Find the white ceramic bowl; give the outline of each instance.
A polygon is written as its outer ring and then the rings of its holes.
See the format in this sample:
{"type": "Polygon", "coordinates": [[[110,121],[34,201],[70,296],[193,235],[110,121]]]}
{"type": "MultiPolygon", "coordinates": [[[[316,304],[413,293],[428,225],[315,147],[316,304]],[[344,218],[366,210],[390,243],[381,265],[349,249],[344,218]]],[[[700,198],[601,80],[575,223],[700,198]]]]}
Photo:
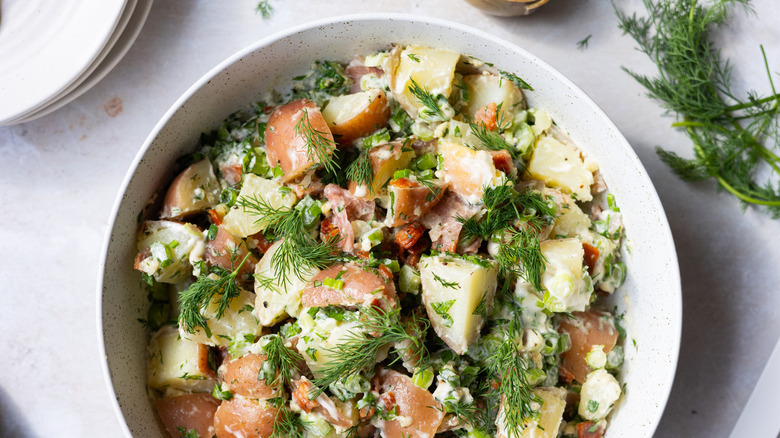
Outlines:
{"type": "Polygon", "coordinates": [[[107,233],[98,300],[100,343],[105,350],[105,369],[108,383],[116,397],[116,409],[128,435],[143,437],[163,436],[155,420],[145,389],[145,350],[148,334],[137,319],[144,317],[148,304],[138,273],[131,268],[136,249],[137,219],[148,199],[164,184],[171,180],[175,158],[194,149],[201,132],[216,128],[227,115],[260,98],[262,93],[308,70],[313,59],[349,60],[355,54],[388,47],[393,42],[444,47],[494,63],[498,68],[518,74],[536,89],[526,94],[532,107],[544,108],[565,131],[600,164],[601,170],[624,215],[630,253],[624,254],[629,273],[626,283],[612,299],[620,312],[627,312],[626,362],[621,378],[626,384],[626,393],[611,418],[607,437],[651,437],[661,416],[670,390],[677,362],[681,329],[681,292],[677,259],[671,234],[662,206],[643,166],[623,136],[598,106],[569,80],[535,56],[507,42],[475,29],[444,21],[411,16],[382,14],[340,17],[301,26],[257,42],[224,61],[192,86],[169,110],[146,140],[126,177],[107,233]]]}

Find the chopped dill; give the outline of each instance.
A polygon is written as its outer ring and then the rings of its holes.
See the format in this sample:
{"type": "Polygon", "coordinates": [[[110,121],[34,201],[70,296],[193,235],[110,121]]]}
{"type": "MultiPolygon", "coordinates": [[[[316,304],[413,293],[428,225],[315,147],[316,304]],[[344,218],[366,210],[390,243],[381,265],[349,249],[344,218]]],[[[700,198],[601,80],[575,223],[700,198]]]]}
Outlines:
{"type": "Polygon", "coordinates": [[[302,112],[303,114],[294,127],[295,134],[301,136],[305,139],[307,157],[312,163],[316,162],[324,168],[329,173],[335,173],[339,165],[332,156],[337,148],[336,143],[330,138],[326,137],[326,132],[320,131],[313,127],[309,118],[308,109],[304,108],[302,112]]]}
{"type": "Polygon", "coordinates": [[[413,79],[411,79],[411,83],[408,88],[411,93],[426,107],[429,112],[441,118],[441,120],[446,120],[447,118],[439,104],[437,96],[435,96],[429,91],[427,87],[421,86],[413,79]]]}
{"type": "Polygon", "coordinates": [[[269,0],[261,0],[257,5],[255,9],[256,13],[260,14],[264,19],[269,19],[273,12],[273,7],[270,5],[269,0]]]}
{"type": "Polygon", "coordinates": [[[265,361],[274,370],[273,375],[263,375],[265,371],[261,370],[257,380],[264,380],[267,386],[280,386],[286,382],[290,382],[293,378],[293,372],[299,372],[298,365],[303,359],[300,353],[285,346],[283,338],[277,335],[271,335],[269,341],[262,348],[266,355],[265,361]]]}
{"type": "Polygon", "coordinates": [[[366,186],[370,194],[374,192],[374,187],[373,180],[374,182],[373,164],[367,148],[358,157],[358,158],[349,165],[346,170],[347,179],[356,182],[357,184],[366,186]]]}
{"type": "Polygon", "coordinates": [[[533,87],[523,79],[512,73],[501,70],[498,71],[502,76],[511,81],[514,85],[520,89],[528,90],[530,91],[534,91],[533,87]]]}
{"type": "Polygon", "coordinates": [[[580,50],[584,50],[588,48],[589,42],[593,34],[589,34],[588,36],[576,43],[578,49],[580,50]]]}

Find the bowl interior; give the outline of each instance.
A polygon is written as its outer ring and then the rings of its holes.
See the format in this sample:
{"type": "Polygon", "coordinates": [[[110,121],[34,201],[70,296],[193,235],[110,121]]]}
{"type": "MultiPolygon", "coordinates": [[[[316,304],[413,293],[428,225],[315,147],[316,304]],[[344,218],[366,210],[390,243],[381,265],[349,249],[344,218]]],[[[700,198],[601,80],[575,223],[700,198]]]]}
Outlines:
{"type": "Polygon", "coordinates": [[[145,391],[145,350],[148,334],[138,320],[144,317],[148,306],[138,273],[132,269],[139,212],[159,187],[172,179],[171,170],[177,157],[194,149],[201,132],[215,128],[229,114],[260,98],[272,88],[282,89],[288,79],[307,71],[313,59],[349,60],[355,54],[388,47],[391,42],[411,43],[448,48],[490,62],[527,80],[536,90],[526,94],[531,106],[545,109],[564,130],[598,162],[610,192],[614,194],[624,216],[629,251],[624,254],[629,273],[626,283],[611,299],[619,313],[626,312],[626,364],[621,378],[626,384],[626,395],[612,416],[607,436],[651,436],[663,411],[671,386],[678,356],[681,322],[681,296],[678,266],[672,237],[663,209],[648,176],[629,144],[605,114],[575,85],[537,57],[513,45],[482,32],[457,24],[425,18],[397,15],[366,15],[337,18],[296,28],[260,41],[231,57],[202,78],[169,111],[148,138],[126,178],[124,188],[116,202],[114,219],[108,230],[98,303],[98,316],[108,381],[116,396],[116,407],[129,435],[149,437],[161,436],[145,391]]]}

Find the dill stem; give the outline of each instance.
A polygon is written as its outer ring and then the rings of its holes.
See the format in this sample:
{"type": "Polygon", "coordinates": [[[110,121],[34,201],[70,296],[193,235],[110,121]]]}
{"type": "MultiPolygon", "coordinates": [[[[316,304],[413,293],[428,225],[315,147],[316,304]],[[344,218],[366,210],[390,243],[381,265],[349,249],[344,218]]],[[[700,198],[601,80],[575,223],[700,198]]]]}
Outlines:
{"type": "Polygon", "coordinates": [[[774,94],[758,100],[732,105],[725,108],[726,112],[736,111],[753,107],[765,103],[780,99],[780,93],[774,94]]]}
{"type": "Polygon", "coordinates": [[[748,196],[737,190],[733,187],[723,178],[718,174],[716,178],[721,186],[725,188],[728,191],[742,200],[749,203],[767,206],[780,206],[780,201],[769,201],[758,199],[748,196]]]}

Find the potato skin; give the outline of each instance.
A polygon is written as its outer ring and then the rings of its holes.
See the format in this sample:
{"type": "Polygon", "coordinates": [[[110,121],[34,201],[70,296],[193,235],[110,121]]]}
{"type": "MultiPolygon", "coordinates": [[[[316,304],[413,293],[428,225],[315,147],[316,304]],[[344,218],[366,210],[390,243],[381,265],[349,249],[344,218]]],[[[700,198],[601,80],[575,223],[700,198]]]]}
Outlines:
{"type": "Polygon", "coordinates": [[[391,227],[400,226],[411,222],[424,215],[434,207],[443,197],[447,187],[444,183],[435,186],[431,188],[417,184],[403,184],[402,179],[391,181],[388,191],[393,193],[394,204],[392,208],[392,216],[388,216],[386,220],[386,224],[391,227]]]}
{"type": "Polygon", "coordinates": [[[571,341],[571,349],[561,354],[561,370],[570,373],[576,381],[583,383],[591,370],[586,361],[586,356],[594,345],[603,345],[605,354],[610,352],[616,343],[619,334],[613,323],[609,314],[592,309],[584,312],[573,312],[573,321],[565,318],[561,321],[559,332],[568,333],[571,341]]]}
{"type": "Polygon", "coordinates": [[[374,271],[352,263],[346,264],[336,264],[318,273],[313,278],[302,292],[301,300],[305,307],[348,306],[379,304],[383,302],[394,304],[397,299],[395,287],[393,281],[384,276],[379,270],[374,271]],[[320,283],[324,282],[328,278],[334,279],[341,273],[340,279],[344,284],[340,291],[320,283]]]}
{"type": "Polygon", "coordinates": [[[390,107],[389,102],[383,90],[379,89],[374,89],[366,92],[370,95],[369,102],[367,106],[347,120],[329,123],[330,130],[336,139],[341,143],[349,143],[358,138],[363,137],[373,132],[386,126],[390,116],[390,107]]]}
{"type": "Polygon", "coordinates": [[[277,390],[271,386],[267,385],[264,380],[259,380],[258,376],[261,369],[266,358],[264,355],[252,354],[248,354],[237,359],[230,361],[226,366],[223,381],[227,384],[230,391],[236,394],[246,397],[264,400],[277,396],[277,390]]]}
{"type": "Polygon", "coordinates": [[[410,425],[404,427],[399,419],[385,421],[380,428],[382,432],[382,436],[386,438],[401,438],[408,437],[415,438],[430,437],[434,436],[444,417],[443,408],[430,392],[414,385],[409,376],[390,370],[382,370],[378,375],[380,385],[381,399],[388,401],[397,406],[399,418],[410,417],[412,421],[410,425]]]}
{"type": "Polygon", "coordinates": [[[280,410],[264,401],[249,399],[239,396],[235,396],[230,400],[222,403],[214,416],[214,424],[217,438],[232,438],[236,437],[251,438],[267,438],[272,435],[274,422],[280,410]]]}
{"type": "Polygon", "coordinates": [[[187,430],[195,429],[200,437],[209,437],[213,435],[213,420],[220,403],[208,393],[194,393],[171,397],[161,398],[154,401],[155,408],[167,432],[173,437],[181,436],[177,427],[182,427],[187,430]]]}
{"type": "MultiPolygon", "coordinates": [[[[335,147],[333,136],[320,110],[315,103],[306,99],[300,99],[278,107],[274,109],[269,118],[265,133],[266,151],[269,164],[273,167],[280,166],[284,173],[282,181],[287,182],[305,173],[313,164],[308,155],[306,137],[301,133],[297,133],[295,128],[306,112],[312,129],[318,133],[335,147]]],[[[318,158],[314,155],[314,162],[318,162],[318,158]]]]}

